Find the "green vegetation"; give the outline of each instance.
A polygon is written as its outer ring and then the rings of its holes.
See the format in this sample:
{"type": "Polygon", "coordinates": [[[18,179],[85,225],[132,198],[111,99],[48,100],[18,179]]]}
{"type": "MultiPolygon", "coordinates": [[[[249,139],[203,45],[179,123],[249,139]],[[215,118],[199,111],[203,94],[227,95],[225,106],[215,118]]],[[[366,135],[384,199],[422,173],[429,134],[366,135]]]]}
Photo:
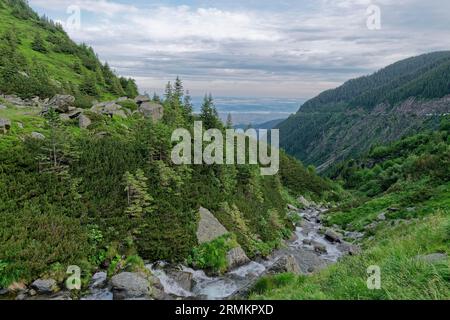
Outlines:
{"type": "Polygon", "coordinates": [[[69,38],[60,25],[56,24],[44,17],[39,17],[28,5],[26,1],[20,0],[0,0],[0,91],[5,94],[16,94],[24,98],[30,98],[35,96],[46,97],[51,97],[56,93],[65,93],[74,95],[77,99],[78,106],[87,107],[86,99],[90,102],[95,99],[104,99],[126,95],[133,98],[138,94],[136,85],[133,79],[118,78],[106,63],[101,63],[92,49],[84,44],[78,45],[69,38]]]}
{"type": "Polygon", "coordinates": [[[364,252],[359,256],[351,256],[310,277],[303,276],[283,275],[262,279],[254,288],[253,298],[274,299],[447,299],[450,295],[450,241],[450,170],[450,137],[448,117],[442,119],[440,130],[433,132],[425,132],[405,138],[389,145],[373,147],[370,153],[358,160],[350,160],[338,165],[332,170],[331,177],[340,180],[345,187],[353,190],[353,196],[336,208],[329,211],[324,222],[329,225],[336,225],[345,230],[366,232],[363,242],[364,252]],[[366,283],[368,277],[367,268],[375,264],[381,268],[381,290],[368,290],[366,283]],[[439,263],[426,262],[416,257],[433,253],[445,253],[448,257],[439,263]],[[379,219],[380,214],[384,215],[383,220],[379,219]]]}

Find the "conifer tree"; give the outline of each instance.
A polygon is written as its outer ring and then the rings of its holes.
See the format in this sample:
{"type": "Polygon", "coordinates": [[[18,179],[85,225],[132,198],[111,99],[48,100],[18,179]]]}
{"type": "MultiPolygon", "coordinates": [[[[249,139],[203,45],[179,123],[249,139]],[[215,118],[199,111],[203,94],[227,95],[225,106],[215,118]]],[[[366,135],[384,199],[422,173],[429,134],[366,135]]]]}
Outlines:
{"type": "Polygon", "coordinates": [[[39,33],[36,33],[36,34],[33,41],[31,46],[33,50],[39,52],[43,53],[47,53],[48,51],[48,49],[47,49],[44,41],[39,33]]]}
{"type": "Polygon", "coordinates": [[[132,218],[143,218],[145,214],[151,213],[152,209],[152,205],[153,199],[148,192],[147,179],[144,173],[141,169],[138,169],[135,174],[131,174],[130,172],[126,172],[124,176],[125,186],[125,191],[127,192],[127,196],[128,206],[125,213],[132,218]]]}

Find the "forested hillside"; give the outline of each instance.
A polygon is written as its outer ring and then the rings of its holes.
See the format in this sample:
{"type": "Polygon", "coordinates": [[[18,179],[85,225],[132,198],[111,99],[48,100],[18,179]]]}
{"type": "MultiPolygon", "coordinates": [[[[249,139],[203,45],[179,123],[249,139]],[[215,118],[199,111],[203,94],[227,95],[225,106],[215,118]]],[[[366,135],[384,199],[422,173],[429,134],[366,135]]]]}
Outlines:
{"type": "Polygon", "coordinates": [[[327,91],[305,103],[298,112],[280,125],[282,146],[286,151],[309,164],[314,164],[322,171],[338,161],[361,155],[369,150],[374,144],[390,142],[409,134],[417,132],[425,128],[436,128],[440,115],[450,112],[450,100],[447,96],[450,92],[450,52],[436,52],[404,60],[387,67],[374,74],[349,81],[337,89],[327,91]]]}
{"type": "Polygon", "coordinates": [[[45,98],[50,98],[57,93],[63,93],[70,94],[76,97],[76,105],[80,107],[90,107],[93,100],[107,99],[115,97],[128,96],[134,98],[137,94],[137,88],[134,80],[117,76],[107,63],[101,63],[93,49],[84,44],[76,44],[67,35],[61,26],[44,17],[40,17],[22,0],[0,0],[0,91],[4,94],[16,94],[23,98],[31,98],[38,96],[45,98]]]}

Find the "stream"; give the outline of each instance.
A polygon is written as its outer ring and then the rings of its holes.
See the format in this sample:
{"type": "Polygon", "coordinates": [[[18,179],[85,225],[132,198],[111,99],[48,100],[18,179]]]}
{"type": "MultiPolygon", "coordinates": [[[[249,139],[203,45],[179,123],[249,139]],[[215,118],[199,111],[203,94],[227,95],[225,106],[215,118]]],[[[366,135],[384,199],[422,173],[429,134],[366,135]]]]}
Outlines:
{"type": "Polygon", "coordinates": [[[209,299],[207,300],[225,299],[239,296],[241,291],[245,291],[261,277],[266,274],[279,259],[286,256],[293,256],[300,268],[302,274],[309,274],[337,261],[344,254],[339,248],[339,244],[328,241],[320,232],[321,226],[319,217],[326,209],[308,209],[298,212],[303,220],[301,226],[296,227],[294,241],[286,242],[286,247],[275,251],[269,258],[252,261],[223,275],[214,277],[207,275],[204,271],[196,270],[181,265],[176,268],[183,273],[190,273],[192,276],[193,284],[191,290],[184,289],[177,280],[172,277],[170,272],[166,272],[168,268],[167,264],[161,262],[147,265],[146,267],[159,279],[164,289],[165,293],[176,299],[209,299]]]}

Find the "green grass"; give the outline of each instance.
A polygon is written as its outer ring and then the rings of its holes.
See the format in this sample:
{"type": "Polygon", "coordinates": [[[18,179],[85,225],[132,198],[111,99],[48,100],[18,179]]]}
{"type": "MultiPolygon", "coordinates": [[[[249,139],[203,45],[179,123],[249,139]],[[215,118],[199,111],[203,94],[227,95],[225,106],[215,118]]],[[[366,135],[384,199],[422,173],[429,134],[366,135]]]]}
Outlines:
{"type": "Polygon", "coordinates": [[[255,287],[251,299],[290,299],[297,300],[320,299],[341,300],[354,299],[363,300],[367,299],[384,300],[399,299],[404,300],[427,299],[450,299],[450,279],[449,258],[445,263],[433,264],[416,260],[415,256],[439,252],[450,254],[450,213],[448,209],[444,211],[441,210],[423,220],[419,220],[410,224],[386,229],[378,233],[375,239],[366,243],[367,249],[362,255],[349,257],[313,276],[300,276],[296,277],[283,275],[261,280],[255,287]],[[367,267],[375,265],[381,267],[381,290],[368,290],[367,285],[367,267]]]}

